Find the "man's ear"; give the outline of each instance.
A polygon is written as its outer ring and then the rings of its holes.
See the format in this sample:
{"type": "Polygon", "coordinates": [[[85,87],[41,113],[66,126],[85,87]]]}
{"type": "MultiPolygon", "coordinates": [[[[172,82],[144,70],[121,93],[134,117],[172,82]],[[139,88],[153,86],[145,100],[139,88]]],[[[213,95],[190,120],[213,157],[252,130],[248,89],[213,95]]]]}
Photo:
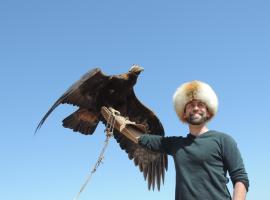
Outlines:
{"type": "Polygon", "coordinates": [[[187,118],[186,113],[186,109],[185,107],[183,114],[183,117],[186,121],[187,118]]]}
{"type": "Polygon", "coordinates": [[[207,111],[207,115],[206,113],[207,120],[211,119],[213,116],[213,114],[208,111],[208,108],[207,111]]]}

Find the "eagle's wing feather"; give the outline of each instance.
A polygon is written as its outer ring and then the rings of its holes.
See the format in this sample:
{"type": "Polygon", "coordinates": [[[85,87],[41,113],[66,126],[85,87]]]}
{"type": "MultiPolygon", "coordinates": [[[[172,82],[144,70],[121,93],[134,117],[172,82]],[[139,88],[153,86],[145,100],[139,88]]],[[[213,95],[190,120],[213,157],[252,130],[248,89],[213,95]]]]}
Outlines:
{"type": "Polygon", "coordinates": [[[100,90],[97,89],[103,87],[107,82],[109,78],[109,77],[102,73],[102,72],[99,68],[95,68],[84,75],[76,82],[58,99],[44,116],[39,123],[35,131],[35,134],[55,108],[61,104],[67,103],[70,104],[78,106],[81,108],[88,108],[95,107],[95,95],[99,95],[94,93],[100,90]]]}

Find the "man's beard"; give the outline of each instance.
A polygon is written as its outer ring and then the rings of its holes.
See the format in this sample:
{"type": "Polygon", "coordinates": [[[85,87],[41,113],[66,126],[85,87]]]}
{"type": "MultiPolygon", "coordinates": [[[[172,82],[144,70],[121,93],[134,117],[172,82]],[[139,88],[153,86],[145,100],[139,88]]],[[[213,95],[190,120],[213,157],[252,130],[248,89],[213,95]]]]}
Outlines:
{"type": "Polygon", "coordinates": [[[199,114],[200,116],[199,118],[195,118],[194,115],[195,114],[190,114],[188,118],[187,117],[187,122],[192,125],[200,125],[204,123],[208,120],[208,118],[205,113],[201,114],[199,114]]]}

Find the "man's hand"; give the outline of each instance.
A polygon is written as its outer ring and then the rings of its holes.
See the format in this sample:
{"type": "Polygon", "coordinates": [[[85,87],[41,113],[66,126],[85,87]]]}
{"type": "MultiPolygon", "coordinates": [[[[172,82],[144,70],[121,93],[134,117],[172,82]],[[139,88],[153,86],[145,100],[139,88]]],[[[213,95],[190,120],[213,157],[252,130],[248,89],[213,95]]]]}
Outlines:
{"type": "Polygon", "coordinates": [[[111,117],[113,117],[115,118],[114,122],[115,120],[114,128],[124,135],[125,136],[132,141],[137,144],[138,142],[139,137],[143,134],[146,133],[146,129],[144,125],[140,124],[136,124],[135,122],[132,122],[120,115],[120,112],[112,108],[108,108],[104,106],[101,109],[101,113],[107,123],[111,123],[111,117]]]}

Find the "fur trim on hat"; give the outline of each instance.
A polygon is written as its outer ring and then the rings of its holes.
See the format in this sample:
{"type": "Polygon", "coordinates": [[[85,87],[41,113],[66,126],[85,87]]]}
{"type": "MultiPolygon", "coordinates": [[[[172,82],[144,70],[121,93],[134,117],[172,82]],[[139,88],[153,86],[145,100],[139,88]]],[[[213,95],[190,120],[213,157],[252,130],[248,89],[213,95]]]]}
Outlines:
{"type": "Polygon", "coordinates": [[[185,107],[187,103],[193,100],[199,100],[206,104],[207,107],[212,117],[216,114],[218,107],[218,100],[217,96],[213,90],[209,85],[205,83],[200,81],[194,80],[195,81],[188,82],[181,85],[176,91],[173,96],[173,101],[175,110],[178,116],[181,121],[186,122],[185,118],[184,120],[184,115],[185,107]]]}

